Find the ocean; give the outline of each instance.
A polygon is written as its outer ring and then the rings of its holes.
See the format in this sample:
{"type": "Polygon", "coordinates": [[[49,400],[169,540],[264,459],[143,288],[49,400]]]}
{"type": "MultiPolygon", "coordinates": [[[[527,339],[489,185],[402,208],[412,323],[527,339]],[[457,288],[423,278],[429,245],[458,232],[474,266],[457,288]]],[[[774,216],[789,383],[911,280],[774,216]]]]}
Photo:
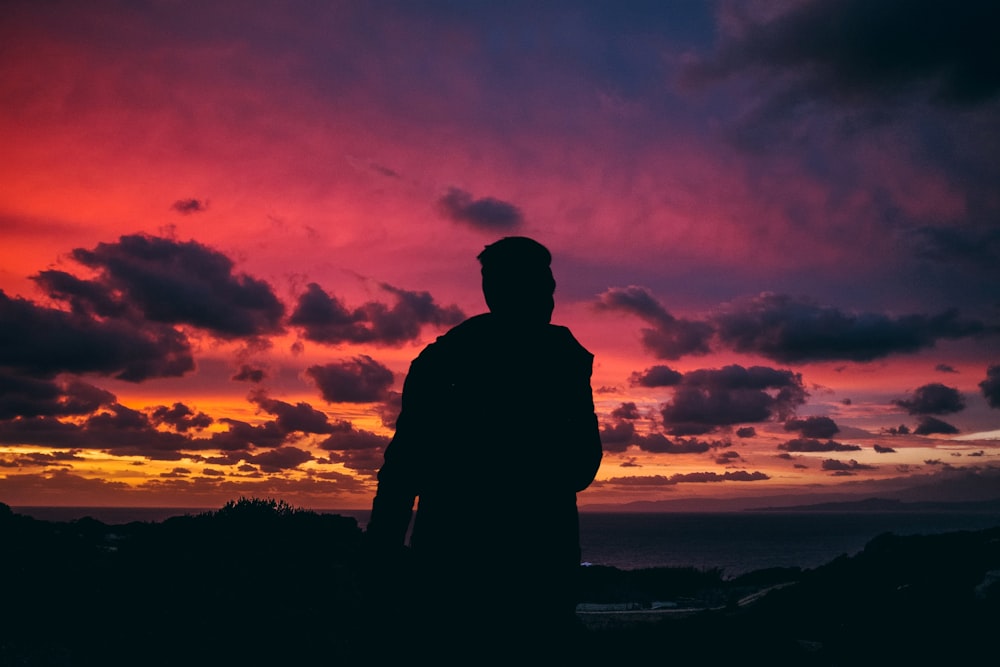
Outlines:
{"type": "MultiPolygon", "coordinates": [[[[854,555],[879,534],[890,532],[900,535],[931,534],[964,530],[977,530],[1000,526],[1000,513],[992,512],[776,512],[668,513],[580,513],[582,559],[585,563],[628,569],[659,567],[694,567],[700,569],[719,569],[728,577],[774,567],[816,568],[841,555],[854,555]]],[[[218,509],[58,507],[14,507],[15,512],[50,521],[66,521],[88,516],[108,524],[119,524],[134,521],[161,521],[172,516],[198,513],[218,509]]],[[[368,523],[368,510],[324,510],[356,518],[362,527],[368,523]]]]}

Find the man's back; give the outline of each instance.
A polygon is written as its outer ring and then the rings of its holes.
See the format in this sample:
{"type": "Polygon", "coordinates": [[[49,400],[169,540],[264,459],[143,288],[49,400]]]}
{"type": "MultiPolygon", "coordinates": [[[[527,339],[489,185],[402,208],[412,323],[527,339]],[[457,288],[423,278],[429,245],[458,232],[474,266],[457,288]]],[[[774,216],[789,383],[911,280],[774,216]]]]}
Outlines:
{"type": "Polygon", "coordinates": [[[555,283],[548,265],[552,258],[544,246],[520,237],[509,237],[487,247],[481,255],[484,294],[491,312],[465,321],[427,347],[412,363],[403,388],[402,409],[381,470],[367,535],[370,544],[384,553],[401,548],[416,498],[420,498],[410,541],[416,567],[416,603],[422,607],[421,634],[439,639],[436,619],[444,618],[467,634],[495,639],[507,633],[539,640],[573,624],[574,582],[580,559],[576,493],[587,487],[595,477],[602,454],[590,383],[593,357],[564,327],[550,325],[555,283]]]}
{"type": "Polygon", "coordinates": [[[436,558],[474,560],[481,563],[508,562],[513,558],[579,563],[575,493],[590,484],[600,462],[601,452],[589,381],[593,357],[562,327],[547,325],[513,331],[488,314],[472,318],[431,344],[413,363],[404,388],[403,409],[380,476],[381,487],[394,485],[393,476],[416,476],[401,485],[415,490],[420,501],[411,543],[415,550],[436,558]]]}

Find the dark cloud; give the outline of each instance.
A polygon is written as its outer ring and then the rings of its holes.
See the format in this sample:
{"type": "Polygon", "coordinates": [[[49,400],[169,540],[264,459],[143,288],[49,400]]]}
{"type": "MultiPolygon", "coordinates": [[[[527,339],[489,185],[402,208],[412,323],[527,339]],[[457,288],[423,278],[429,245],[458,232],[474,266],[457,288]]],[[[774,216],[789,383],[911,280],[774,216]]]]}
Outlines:
{"type": "Polygon", "coordinates": [[[958,372],[954,367],[948,364],[941,363],[935,366],[935,370],[939,372],[953,374],[958,372]]]}
{"type": "Polygon", "coordinates": [[[392,371],[367,355],[361,355],[352,359],[309,367],[305,373],[316,383],[325,401],[332,403],[341,402],[360,403],[381,401],[385,399],[394,379],[392,371]]]}
{"type": "Polygon", "coordinates": [[[1000,71],[990,65],[1000,61],[1000,51],[993,27],[1000,23],[1000,6],[990,0],[972,0],[956,3],[945,0],[843,0],[836,2],[793,3],[790,10],[767,22],[746,23],[736,36],[724,42],[712,57],[692,64],[685,73],[689,81],[697,83],[711,82],[739,72],[767,73],[775,79],[789,81],[787,86],[803,88],[847,102],[884,97],[888,91],[900,93],[917,88],[933,99],[957,105],[975,105],[995,97],[1000,90],[1000,71]]]}
{"type": "Polygon", "coordinates": [[[1000,408],[1000,364],[988,366],[986,379],[979,383],[982,393],[990,407],[995,408],[1000,408]]]}
{"type": "Polygon", "coordinates": [[[912,415],[946,414],[959,412],[965,409],[965,399],[957,389],[946,386],[940,383],[930,383],[916,389],[911,398],[893,401],[894,404],[904,409],[912,415]]]}
{"type": "Polygon", "coordinates": [[[762,481],[770,479],[767,474],[757,471],[752,472],[742,471],[729,471],[724,473],[706,472],[679,473],[668,476],[659,475],[643,476],[614,477],[607,480],[603,484],[618,486],[670,486],[682,483],[708,483],[730,481],[747,482],[762,481]]]}
{"type": "Polygon", "coordinates": [[[665,365],[657,365],[646,369],[641,372],[633,372],[630,377],[630,384],[647,387],[666,387],[679,385],[683,377],[682,373],[672,369],[665,365]]]}
{"type": "Polygon", "coordinates": [[[714,447],[721,446],[722,443],[711,443],[693,438],[672,440],[659,433],[651,433],[647,435],[637,435],[633,437],[632,443],[644,451],[661,454],[680,454],[703,453],[714,447]]]}
{"type": "Polygon", "coordinates": [[[611,412],[611,417],[616,419],[625,420],[635,420],[640,418],[640,414],[637,405],[633,402],[623,402],[611,412]]]}
{"type": "Polygon", "coordinates": [[[981,322],[961,320],[956,311],[947,311],[938,315],[910,315],[895,318],[875,313],[851,313],[782,295],[767,294],[730,305],[714,318],[720,342],[739,352],[759,354],[783,363],[840,360],[865,362],[893,354],[913,352],[931,347],[940,339],[960,339],[985,332],[986,328],[981,322]]]}
{"type": "Polygon", "coordinates": [[[209,443],[213,448],[228,451],[239,451],[248,450],[253,447],[270,448],[276,448],[284,444],[289,433],[278,425],[275,421],[265,422],[256,426],[242,421],[229,418],[222,418],[217,421],[229,425],[228,431],[213,433],[209,443]]]}
{"type": "Polygon", "coordinates": [[[748,422],[762,422],[773,418],[786,419],[806,400],[807,395],[800,375],[787,370],[779,370],[758,366],[747,368],[737,365],[731,365],[720,369],[700,369],[685,374],[672,399],[663,406],[661,413],[668,432],[674,435],[696,435],[710,432],[719,427],[748,422]]]}
{"type": "Polygon", "coordinates": [[[106,285],[97,281],[81,279],[67,272],[56,270],[44,270],[31,278],[50,297],[68,303],[73,313],[79,315],[95,315],[99,317],[122,317],[130,314],[130,307],[123,299],[106,285]]]}
{"type": "Polygon", "coordinates": [[[0,367],[0,419],[9,419],[19,416],[25,417],[46,416],[73,416],[89,414],[116,402],[116,397],[112,393],[78,380],[59,381],[34,378],[6,372],[0,367]]]}
{"type": "Polygon", "coordinates": [[[395,304],[390,307],[380,302],[372,301],[349,311],[337,297],[326,293],[317,283],[310,283],[300,297],[289,321],[291,325],[301,328],[306,339],[324,344],[363,343],[397,345],[418,339],[423,325],[442,327],[456,324],[465,318],[458,306],[442,307],[436,304],[429,293],[407,291],[385,284],[380,287],[395,297],[395,304]]]}
{"type": "Polygon", "coordinates": [[[756,436],[756,431],[754,427],[742,427],[736,430],[736,436],[740,438],[748,438],[756,436]]]}
{"type": "Polygon", "coordinates": [[[330,461],[342,463],[347,468],[368,474],[372,474],[380,468],[383,462],[385,449],[391,438],[362,429],[357,429],[350,422],[340,421],[335,430],[327,439],[320,443],[321,448],[330,452],[330,461]]]}
{"type": "Polygon", "coordinates": [[[296,468],[301,464],[313,459],[312,453],[292,446],[284,446],[259,454],[250,456],[248,460],[259,467],[263,472],[272,473],[279,472],[283,470],[296,468]]]}
{"type": "Polygon", "coordinates": [[[172,208],[175,211],[183,215],[191,215],[191,214],[204,212],[208,206],[208,202],[192,198],[188,199],[178,200],[173,203],[172,208]]]}
{"type": "Polygon", "coordinates": [[[448,192],[438,200],[438,205],[443,214],[452,221],[467,224],[479,229],[494,230],[513,229],[523,223],[523,215],[519,208],[509,203],[490,197],[475,199],[469,192],[456,188],[449,188],[448,192]]]}
{"type": "Polygon", "coordinates": [[[161,406],[154,408],[151,414],[153,421],[158,424],[165,424],[169,425],[179,432],[185,432],[191,429],[201,430],[212,424],[214,420],[208,415],[202,412],[195,412],[183,403],[175,402],[171,407],[161,406]]]}
{"type": "Polygon", "coordinates": [[[823,416],[813,416],[803,419],[794,418],[785,422],[784,427],[785,431],[797,431],[805,438],[832,438],[840,429],[831,418],[823,416]]]}
{"type": "Polygon", "coordinates": [[[318,434],[328,434],[334,432],[334,425],[330,423],[326,414],[317,410],[304,401],[293,404],[270,398],[262,392],[251,395],[249,400],[265,411],[277,417],[276,422],[277,426],[286,433],[298,432],[318,434]]]}
{"type": "Polygon", "coordinates": [[[77,373],[93,372],[132,382],[137,382],[156,377],[176,377],[195,369],[189,342],[185,335],[171,327],[126,319],[95,318],[88,315],[39,306],[21,298],[10,298],[0,289],[0,366],[39,377],[50,377],[62,372],[77,373]]]}
{"type": "Polygon", "coordinates": [[[668,312],[646,288],[635,286],[631,286],[624,288],[611,288],[600,295],[596,304],[597,310],[626,312],[637,316],[653,327],[641,329],[642,344],[658,358],[674,360],[689,354],[705,354],[709,352],[709,344],[712,334],[712,327],[706,323],[676,318],[668,312]]]}
{"type": "Polygon", "coordinates": [[[122,298],[149,320],[162,323],[191,325],[225,338],[280,333],[284,307],[266,282],[244,274],[235,274],[232,260],[225,255],[195,241],[184,242],[144,235],[120,236],[118,243],[100,243],[92,250],[76,249],[71,253],[75,260],[100,273],[99,282],[110,290],[121,293],[122,298]]]}
{"type": "Polygon", "coordinates": [[[383,426],[390,429],[395,429],[397,420],[402,408],[402,392],[388,391],[385,400],[375,406],[375,410],[378,414],[383,426]]]}
{"type": "Polygon", "coordinates": [[[77,454],[81,450],[74,450],[70,451],[34,452],[19,455],[12,459],[8,460],[0,460],[0,466],[7,467],[72,467],[69,461],[81,461],[85,459],[77,454]]]}
{"type": "Polygon", "coordinates": [[[740,455],[737,451],[730,450],[721,453],[716,456],[715,462],[721,465],[725,465],[742,459],[740,455]]]}
{"type": "Polygon", "coordinates": [[[628,421],[619,421],[613,424],[603,424],[601,428],[600,435],[601,441],[605,452],[612,453],[617,453],[624,452],[632,442],[635,435],[635,429],[633,424],[628,421]]]}
{"type": "Polygon", "coordinates": [[[362,429],[358,429],[347,421],[339,421],[329,437],[322,441],[319,446],[325,450],[339,452],[369,450],[383,450],[390,440],[387,436],[381,435],[362,429]]]}
{"type": "Polygon", "coordinates": [[[878,443],[873,446],[875,453],[894,453],[897,451],[891,447],[883,446],[879,445],[878,443]]]}
{"type": "MultiPolygon", "coordinates": [[[[976,275],[984,275],[994,278],[998,275],[996,257],[1000,255],[1000,229],[990,222],[995,217],[995,208],[986,203],[983,212],[978,215],[986,222],[975,221],[959,226],[919,226],[912,230],[908,239],[918,257],[955,268],[970,268],[978,270],[976,275]],[[961,266],[954,267],[956,261],[961,262],[961,266]]],[[[995,176],[996,167],[991,165],[982,165],[978,168],[990,175],[995,176]]],[[[988,150],[995,150],[997,139],[991,142],[983,141],[988,150]]],[[[978,199],[980,195],[971,195],[970,199],[978,199]]]]}
{"type": "Polygon", "coordinates": [[[242,365],[240,369],[231,379],[234,381],[242,381],[254,383],[261,383],[266,377],[265,370],[254,368],[248,365],[242,365]]]}
{"type": "Polygon", "coordinates": [[[828,471],[846,471],[869,470],[877,469],[877,467],[872,465],[862,464],[853,459],[846,462],[835,459],[827,459],[822,462],[821,469],[828,471]]]}
{"type": "Polygon", "coordinates": [[[916,435],[920,435],[943,434],[947,435],[959,433],[959,429],[951,424],[933,417],[925,416],[920,419],[918,424],[912,432],[916,435]]]}
{"type": "Polygon", "coordinates": [[[624,487],[670,486],[676,483],[666,476],[658,475],[652,475],[650,476],[635,476],[613,477],[598,483],[600,485],[610,485],[624,487]]]}
{"type": "Polygon", "coordinates": [[[117,455],[133,455],[162,460],[176,460],[180,458],[180,451],[203,449],[210,443],[209,439],[194,439],[176,432],[159,430],[153,420],[145,413],[114,403],[80,421],[65,422],[50,416],[22,417],[0,422],[0,443],[79,449],[96,449],[111,452],[117,455]]]}
{"type": "Polygon", "coordinates": [[[750,482],[767,480],[771,478],[764,473],[757,471],[752,472],[742,471],[728,471],[724,473],[708,472],[680,473],[672,475],[671,479],[677,482],[689,482],[704,483],[728,481],[733,481],[750,482]]]}
{"type": "Polygon", "coordinates": [[[831,440],[823,441],[812,438],[797,438],[778,445],[778,449],[790,452],[820,452],[843,451],[857,451],[861,450],[861,446],[849,444],[844,444],[831,440]]]}

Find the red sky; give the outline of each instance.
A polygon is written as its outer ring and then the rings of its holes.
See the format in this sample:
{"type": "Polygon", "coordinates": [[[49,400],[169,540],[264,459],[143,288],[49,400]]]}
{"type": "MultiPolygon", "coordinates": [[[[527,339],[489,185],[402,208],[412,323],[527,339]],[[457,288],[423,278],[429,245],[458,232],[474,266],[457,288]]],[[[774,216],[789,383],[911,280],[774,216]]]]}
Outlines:
{"type": "Polygon", "coordinates": [[[1000,79],[977,59],[997,57],[994,4],[927,1],[919,3],[813,2],[737,3],[508,3],[7,2],[0,11],[0,177],[0,501],[12,505],[144,505],[213,507],[240,495],[272,496],[313,508],[367,507],[409,360],[450,325],[483,309],[475,257],[483,246],[505,235],[530,235],[551,248],[558,287],[556,315],[596,357],[593,385],[607,452],[596,483],[581,495],[581,504],[676,498],[895,493],[921,486],[907,497],[973,497],[1000,472],[999,261],[1000,79]]]}

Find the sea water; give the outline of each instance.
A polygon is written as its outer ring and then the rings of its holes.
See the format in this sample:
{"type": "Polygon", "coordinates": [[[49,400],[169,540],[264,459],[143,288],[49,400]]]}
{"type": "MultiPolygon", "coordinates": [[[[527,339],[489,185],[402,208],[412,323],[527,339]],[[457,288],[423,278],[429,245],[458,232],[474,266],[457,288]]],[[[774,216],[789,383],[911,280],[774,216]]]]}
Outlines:
{"type": "Polygon", "coordinates": [[[700,569],[720,569],[727,577],[774,567],[814,568],[827,563],[839,556],[857,554],[873,537],[889,532],[899,535],[934,534],[963,530],[978,530],[1000,525],[1000,513],[921,512],[729,512],[725,513],[581,513],[581,546],[583,561],[626,569],[657,567],[694,567],[700,569]]]}
{"type": "MultiPolygon", "coordinates": [[[[899,535],[932,534],[964,530],[976,530],[1000,526],[1000,513],[992,512],[758,512],[747,511],[718,513],[580,513],[582,559],[585,563],[628,569],[659,567],[689,567],[721,570],[726,577],[774,567],[816,568],[840,556],[857,554],[873,537],[889,532],[899,535]]],[[[15,507],[13,511],[47,521],[67,521],[89,516],[110,525],[139,521],[160,522],[172,516],[201,513],[213,509],[151,508],[15,507]]],[[[367,526],[368,510],[325,510],[355,518],[361,527],[367,526]]]]}

